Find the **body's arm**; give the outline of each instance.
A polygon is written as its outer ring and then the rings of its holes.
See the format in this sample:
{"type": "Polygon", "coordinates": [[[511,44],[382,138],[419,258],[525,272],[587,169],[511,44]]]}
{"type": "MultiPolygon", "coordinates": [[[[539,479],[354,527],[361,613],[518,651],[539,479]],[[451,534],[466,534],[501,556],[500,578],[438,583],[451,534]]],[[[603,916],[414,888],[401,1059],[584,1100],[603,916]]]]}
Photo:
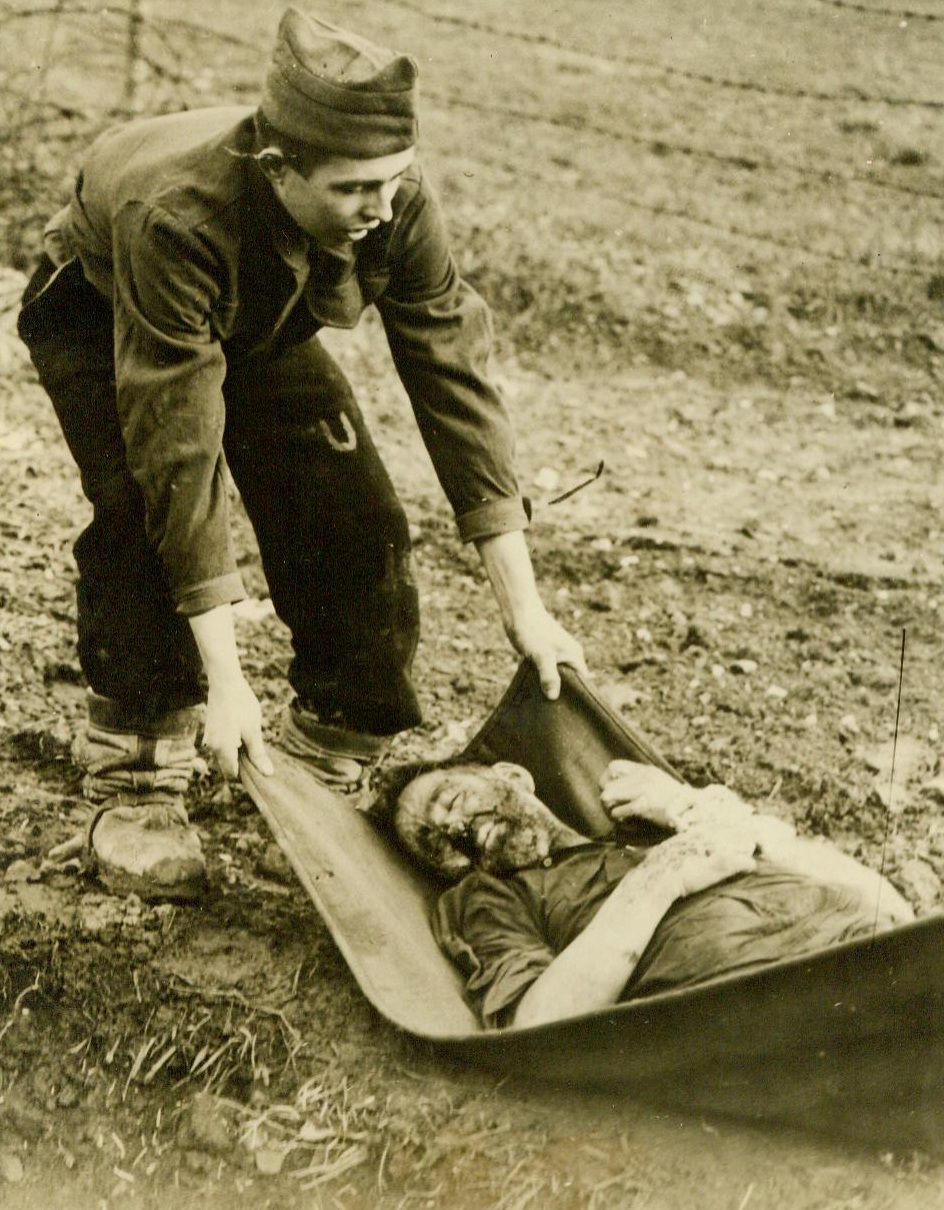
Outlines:
{"type": "Polygon", "coordinates": [[[853,859],[828,840],[798,836],[791,825],[772,816],[756,812],[728,788],[714,785],[698,789],[679,783],[658,768],[629,761],[612,761],[603,777],[601,799],[616,822],[637,816],[681,833],[692,827],[718,827],[740,822],[751,829],[758,847],[758,854],[784,870],[829,885],[853,890],[862,897],[863,907],[885,921],[899,924],[914,919],[914,911],[887,879],[853,859]]]}
{"type": "Polygon", "coordinates": [[[836,845],[824,838],[799,837],[789,825],[769,816],[757,815],[753,825],[760,855],[780,868],[825,884],[852,890],[860,896],[865,910],[874,915],[878,924],[903,924],[915,919],[913,909],[887,878],[844,853],[836,845]]]}
{"type": "Polygon", "coordinates": [[[732,828],[714,835],[695,829],[671,838],[648,851],[641,864],[628,872],[585,929],[553,961],[523,995],[512,1020],[517,1027],[531,1026],[600,1009],[616,1002],[658,926],[675,901],[753,868],[754,837],[732,828]]]}

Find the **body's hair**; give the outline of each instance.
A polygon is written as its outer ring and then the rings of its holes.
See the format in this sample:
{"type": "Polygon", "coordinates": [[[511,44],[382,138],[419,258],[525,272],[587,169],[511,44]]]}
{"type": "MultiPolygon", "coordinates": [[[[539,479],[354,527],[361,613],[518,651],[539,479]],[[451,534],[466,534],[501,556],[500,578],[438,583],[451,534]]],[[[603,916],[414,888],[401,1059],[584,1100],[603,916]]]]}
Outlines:
{"type": "Polygon", "coordinates": [[[462,766],[469,764],[468,760],[460,756],[456,756],[442,760],[420,760],[380,770],[375,777],[372,788],[375,793],[368,813],[376,820],[391,824],[395,815],[400,795],[412,781],[424,774],[438,770],[462,766]]]}

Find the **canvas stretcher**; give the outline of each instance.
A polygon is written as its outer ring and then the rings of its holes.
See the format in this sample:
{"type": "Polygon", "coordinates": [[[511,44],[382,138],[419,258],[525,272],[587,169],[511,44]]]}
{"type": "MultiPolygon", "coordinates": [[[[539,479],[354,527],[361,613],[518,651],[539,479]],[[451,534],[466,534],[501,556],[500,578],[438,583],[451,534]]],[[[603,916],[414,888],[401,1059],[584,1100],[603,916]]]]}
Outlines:
{"type": "MultiPolygon", "coordinates": [[[[243,781],[322,918],[366,997],[390,1024],[459,1059],[505,1076],[607,1091],[670,1106],[823,1130],[874,1145],[944,1152],[944,916],[929,917],[895,930],[744,974],[724,976],[693,989],[656,995],[532,1029],[484,1030],[466,1003],[459,974],[437,946],[429,927],[430,909],[442,887],[410,863],[351,801],[332,793],[293,758],[275,752],[276,775],[264,779],[248,762],[243,765],[243,781]]],[[[532,771],[539,795],[559,816],[587,834],[602,837],[611,827],[597,800],[600,773],[614,757],[645,761],[674,772],[657,751],[578,674],[565,669],[560,700],[547,702],[529,665],[523,663],[502,699],[465,751],[471,761],[514,760],[532,771]]]]}

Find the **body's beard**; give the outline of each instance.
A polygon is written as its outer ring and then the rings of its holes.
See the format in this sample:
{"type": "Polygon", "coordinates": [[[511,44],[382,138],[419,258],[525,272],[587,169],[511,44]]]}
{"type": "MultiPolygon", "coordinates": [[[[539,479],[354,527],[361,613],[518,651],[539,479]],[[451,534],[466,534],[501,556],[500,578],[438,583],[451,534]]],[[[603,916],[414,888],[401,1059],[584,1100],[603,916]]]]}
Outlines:
{"type": "Polygon", "coordinates": [[[481,869],[493,874],[511,873],[518,869],[537,864],[546,856],[549,848],[549,839],[546,831],[525,820],[513,824],[503,818],[492,825],[487,846],[480,856],[481,869]]]}

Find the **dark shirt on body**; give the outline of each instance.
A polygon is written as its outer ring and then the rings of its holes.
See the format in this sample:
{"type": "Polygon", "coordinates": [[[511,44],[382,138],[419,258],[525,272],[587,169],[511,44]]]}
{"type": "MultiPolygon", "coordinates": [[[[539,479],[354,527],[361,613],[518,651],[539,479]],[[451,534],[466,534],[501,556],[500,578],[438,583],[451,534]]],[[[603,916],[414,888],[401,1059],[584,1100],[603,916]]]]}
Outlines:
{"type": "MultiPolygon", "coordinates": [[[[465,975],[467,995],[486,1027],[508,1025],[522,996],[562,950],[585,929],[621,878],[642,860],[645,850],[602,842],[593,842],[556,853],[548,865],[523,869],[508,877],[495,877],[476,870],[441,896],[432,921],[437,942],[465,975]]],[[[725,973],[740,972],[870,934],[876,923],[853,890],[826,885],[760,861],[757,869],[675,903],[658,928],[623,990],[622,1000],[691,986],[725,973]]]]}
{"type": "Polygon", "coordinates": [[[326,326],[351,329],[369,304],[378,308],[399,376],[407,391],[426,445],[465,542],[527,526],[513,467],[513,439],[508,416],[486,368],[491,339],[490,315],[482,299],[459,277],[435,195],[415,162],[406,172],[393,202],[393,219],[339,250],[317,249],[282,208],[254,160],[252,109],[231,106],[135,120],[106,132],[92,145],[83,163],[72,201],[47,227],[46,250],[58,266],[77,256],[88,279],[114,308],[117,397],[129,468],[145,494],[149,534],[160,553],[177,610],[193,615],[244,596],[228,533],[228,498],[222,440],[225,417],[224,384],[228,367],[251,357],[268,358],[326,326]]]}

